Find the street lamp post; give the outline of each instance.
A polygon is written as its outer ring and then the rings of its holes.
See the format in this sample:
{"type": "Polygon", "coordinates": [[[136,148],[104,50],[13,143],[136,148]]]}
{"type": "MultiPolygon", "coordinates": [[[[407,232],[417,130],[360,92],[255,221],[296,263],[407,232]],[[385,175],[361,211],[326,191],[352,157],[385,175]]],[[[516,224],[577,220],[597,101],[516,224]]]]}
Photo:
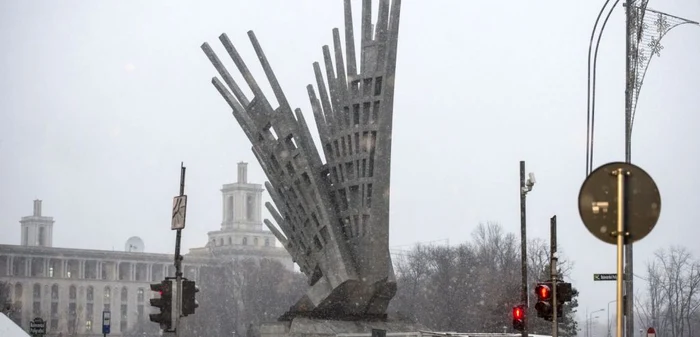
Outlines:
{"type": "MultiPolygon", "coordinates": [[[[591,337],[590,329],[591,325],[591,316],[595,313],[600,312],[606,310],[601,308],[601,309],[593,311],[589,313],[587,313],[586,325],[586,329],[588,337],[591,337]]],[[[596,317],[597,319],[597,316],[596,317]]]]}
{"type": "MultiPolygon", "coordinates": [[[[625,162],[631,162],[631,139],[638,98],[650,62],[654,55],[659,56],[663,46],[659,43],[662,39],[671,29],[684,24],[700,25],[694,21],[647,8],[648,0],[625,0],[626,35],[625,106],[625,162]]],[[[616,0],[610,8],[605,20],[598,34],[598,39],[593,58],[593,68],[591,73],[591,49],[600,18],[611,0],[606,0],[596,20],[589,44],[588,63],[588,99],[587,122],[586,167],[586,176],[592,171],[594,139],[595,103],[595,85],[596,63],[599,43],[608,18],[620,0],[616,0]]],[[[625,244],[625,286],[627,317],[634,317],[633,276],[633,244],[625,244]]],[[[634,325],[633,319],[629,318],[626,323],[625,336],[634,337],[633,331],[634,325]]]]}
{"type": "MultiPolygon", "coordinates": [[[[524,305],[529,308],[529,300],[527,274],[527,246],[526,223],[526,194],[531,191],[535,183],[535,178],[534,173],[529,173],[529,177],[526,181],[525,172],[525,161],[520,161],[520,184],[519,188],[520,198],[521,237],[521,267],[522,279],[521,300],[524,305]]],[[[528,337],[528,319],[529,315],[524,315],[524,321],[522,333],[522,337],[528,337]]]]}
{"type": "Polygon", "coordinates": [[[614,301],[610,301],[607,305],[607,337],[611,337],[610,323],[609,308],[610,304],[617,302],[617,300],[612,300],[614,301]]]}

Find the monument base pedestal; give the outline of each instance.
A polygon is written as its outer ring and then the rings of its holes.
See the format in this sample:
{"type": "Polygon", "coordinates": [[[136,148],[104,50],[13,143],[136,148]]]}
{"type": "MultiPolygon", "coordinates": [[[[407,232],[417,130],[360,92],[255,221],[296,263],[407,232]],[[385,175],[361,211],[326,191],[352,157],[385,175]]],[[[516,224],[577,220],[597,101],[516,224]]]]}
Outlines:
{"type": "Polygon", "coordinates": [[[315,319],[303,317],[297,317],[290,321],[281,321],[261,324],[259,330],[259,337],[360,337],[371,336],[372,329],[379,329],[387,331],[387,336],[398,337],[421,337],[420,331],[429,330],[420,324],[403,321],[390,320],[346,321],[341,321],[321,319],[315,319]]]}

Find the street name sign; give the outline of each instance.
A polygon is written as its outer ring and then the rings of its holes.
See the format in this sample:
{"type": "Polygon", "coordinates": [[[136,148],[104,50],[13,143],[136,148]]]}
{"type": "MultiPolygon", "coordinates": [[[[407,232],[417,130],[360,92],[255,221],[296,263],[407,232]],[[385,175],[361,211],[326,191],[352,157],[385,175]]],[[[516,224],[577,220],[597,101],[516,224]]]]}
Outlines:
{"type": "Polygon", "coordinates": [[[594,281],[616,281],[617,279],[617,274],[593,274],[593,277],[594,281]]]}

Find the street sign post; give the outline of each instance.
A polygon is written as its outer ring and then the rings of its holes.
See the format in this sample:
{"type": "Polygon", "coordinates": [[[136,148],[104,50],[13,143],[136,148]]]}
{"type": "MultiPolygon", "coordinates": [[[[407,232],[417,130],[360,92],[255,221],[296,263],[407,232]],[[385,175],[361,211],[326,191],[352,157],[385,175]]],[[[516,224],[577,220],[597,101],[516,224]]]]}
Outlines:
{"type": "Polygon", "coordinates": [[[38,317],[37,317],[30,321],[29,327],[29,331],[32,336],[44,336],[46,332],[46,323],[42,318],[38,317]]]}
{"type": "Polygon", "coordinates": [[[109,311],[103,311],[102,320],[102,332],[105,337],[108,334],[110,334],[111,320],[111,312],[109,311]]]}
{"type": "MultiPolygon", "coordinates": [[[[594,281],[616,281],[617,279],[617,274],[593,274],[593,277],[594,281]]],[[[624,281],[624,276],[623,279],[624,281]]]]}
{"type": "Polygon", "coordinates": [[[617,246],[617,273],[616,278],[617,298],[617,317],[616,336],[623,336],[623,322],[624,318],[623,301],[623,269],[624,245],[639,241],[649,234],[656,224],[660,215],[661,203],[659,190],[651,176],[642,169],[630,163],[618,162],[613,162],[601,166],[592,172],[583,183],[580,191],[578,200],[580,216],[584,224],[593,235],[602,241],[617,246]]]}
{"type": "Polygon", "coordinates": [[[655,329],[653,327],[649,327],[647,331],[647,337],[655,337],[656,333],[655,334],[655,329]]]}

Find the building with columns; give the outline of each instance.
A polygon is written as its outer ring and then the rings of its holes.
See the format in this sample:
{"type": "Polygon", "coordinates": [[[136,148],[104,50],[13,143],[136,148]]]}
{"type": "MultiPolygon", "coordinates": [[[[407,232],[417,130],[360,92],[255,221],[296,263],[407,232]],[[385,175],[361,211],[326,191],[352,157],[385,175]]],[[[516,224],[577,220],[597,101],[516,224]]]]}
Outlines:
{"type": "MultiPolygon", "coordinates": [[[[152,312],[149,301],[152,293],[148,284],[158,282],[167,276],[174,276],[173,255],[146,253],[141,249],[134,249],[130,239],[124,251],[91,250],[53,247],[54,218],[42,215],[42,200],[35,200],[32,215],[20,218],[21,236],[20,245],[0,245],[0,281],[9,285],[10,300],[16,306],[12,318],[26,330],[32,318],[41,317],[47,321],[47,336],[69,335],[73,332],[81,336],[101,336],[102,311],[111,311],[111,336],[121,336],[140,322],[151,324],[147,315],[152,312]]],[[[238,182],[224,185],[221,190],[223,202],[223,218],[220,229],[209,233],[206,247],[190,249],[183,262],[183,271],[186,278],[198,281],[200,267],[231,259],[252,258],[259,259],[266,258],[278,260],[291,271],[295,266],[291,258],[284,248],[278,245],[273,234],[262,229],[262,185],[247,182],[247,163],[238,163],[238,182]]]]}

